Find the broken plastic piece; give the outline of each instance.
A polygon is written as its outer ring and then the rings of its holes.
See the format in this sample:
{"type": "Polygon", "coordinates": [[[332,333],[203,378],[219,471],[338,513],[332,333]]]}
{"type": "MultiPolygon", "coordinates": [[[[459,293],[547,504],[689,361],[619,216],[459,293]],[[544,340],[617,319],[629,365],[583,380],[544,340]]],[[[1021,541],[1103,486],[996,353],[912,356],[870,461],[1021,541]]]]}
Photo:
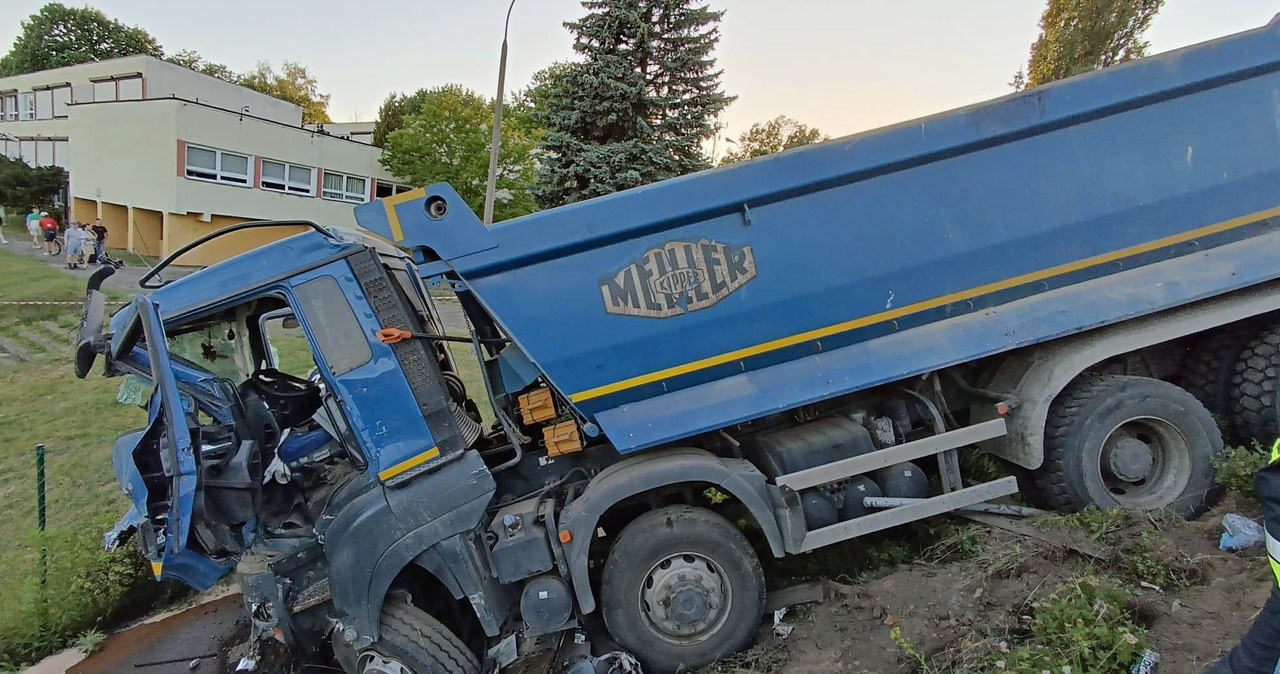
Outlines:
{"type": "Polygon", "coordinates": [[[1265,532],[1262,526],[1256,522],[1242,515],[1235,513],[1229,513],[1223,517],[1224,532],[1221,537],[1219,546],[1222,551],[1234,551],[1254,547],[1262,544],[1265,532]]]}
{"type": "Polygon", "coordinates": [[[788,609],[784,607],[773,612],[773,634],[780,639],[784,639],[788,638],[794,629],[794,625],[783,622],[783,618],[787,615],[788,609]]]}
{"type": "Polygon", "coordinates": [[[256,671],[257,663],[257,658],[253,656],[246,656],[241,658],[236,667],[235,672],[247,672],[256,671]]]}

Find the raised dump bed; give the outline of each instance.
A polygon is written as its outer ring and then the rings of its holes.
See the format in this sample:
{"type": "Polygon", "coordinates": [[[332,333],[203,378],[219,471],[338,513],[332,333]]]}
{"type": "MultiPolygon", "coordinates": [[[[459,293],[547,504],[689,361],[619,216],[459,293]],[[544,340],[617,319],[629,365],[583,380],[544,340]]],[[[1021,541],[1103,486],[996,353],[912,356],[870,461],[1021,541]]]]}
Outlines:
{"type": "Polygon", "coordinates": [[[966,108],[696,174],[484,227],[446,186],[435,186],[358,208],[360,226],[407,245],[429,247],[460,277],[555,386],[627,451],[1186,302],[1277,276],[1280,259],[1241,248],[1208,279],[1183,258],[1272,232],[1280,209],[1280,141],[1275,100],[1280,87],[1280,26],[1273,25],[966,108]],[[427,216],[423,203],[442,197],[448,207],[439,221],[427,216]],[[1088,293],[1066,291],[1093,280],[1088,293]]]}

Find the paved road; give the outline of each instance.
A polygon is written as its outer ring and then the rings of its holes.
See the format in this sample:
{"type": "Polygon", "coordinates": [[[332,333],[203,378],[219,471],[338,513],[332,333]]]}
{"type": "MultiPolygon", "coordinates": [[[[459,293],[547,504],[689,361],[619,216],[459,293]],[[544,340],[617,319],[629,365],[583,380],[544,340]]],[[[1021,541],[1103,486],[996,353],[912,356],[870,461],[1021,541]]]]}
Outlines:
{"type": "MultiPolygon", "coordinates": [[[[52,267],[71,275],[84,278],[86,281],[95,268],[69,270],[65,268],[65,257],[45,257],[42,251],[32,248],[28,238],[18,239],[14,237],[12,231],[6,230],[10,244],[0,246],[0,253],[10,253],[41,261],[52,267]]],[[[106,282],[106,286],[131,294],[139,291],[138,281],[148,271],[147,267],[139,263],[126,262],[126,266],[118,271],[106,282]]],[[[165,278],[179,278],[195,271],[195,267],[171,267],[163,273],[165,278]]]]}

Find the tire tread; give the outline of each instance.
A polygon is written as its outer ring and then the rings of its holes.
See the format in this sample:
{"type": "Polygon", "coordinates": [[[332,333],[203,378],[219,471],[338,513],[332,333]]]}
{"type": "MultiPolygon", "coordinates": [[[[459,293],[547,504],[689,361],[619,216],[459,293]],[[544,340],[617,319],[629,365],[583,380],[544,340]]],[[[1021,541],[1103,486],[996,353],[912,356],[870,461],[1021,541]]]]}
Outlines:
{"type": "Polygon", "coordinates": [[[422,674],[479,674],[480,663],[474,654],[449,630],[433,617],[402,598],[394,597],[387,599],[381,614],[380,623],[382,638],[398,649],[409,647],[419,652],[429,660],[426,664],[435,668],[422,674]]]}

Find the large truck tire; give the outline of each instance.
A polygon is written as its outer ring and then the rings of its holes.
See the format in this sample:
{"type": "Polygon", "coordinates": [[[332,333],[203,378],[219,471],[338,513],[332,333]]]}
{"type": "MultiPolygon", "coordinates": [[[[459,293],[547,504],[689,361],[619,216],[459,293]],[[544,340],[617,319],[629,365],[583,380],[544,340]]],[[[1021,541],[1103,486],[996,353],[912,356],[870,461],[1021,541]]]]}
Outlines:
{"type": "Polygon", "coordinates": [[[362,652],[358,660],[357,674],[480,674],[480,664],[475,655],[452,632],[430,615],[400,597],[389,597],[383,607],[380,618],[380,639],[369,649],[362,652]]]}
{"type": "Polygon", "coordinates": [[[1223,448],[1221,434],[1211,414],[1193,395],[1170,383],[1152,378],[1111,375],[1083,375],[1060,393],[1050,408],[1046,432],[1044,465],[1035,472],[1040,497],[1051,507],[1078,511],[1092,504],[1100,508],[1128,507],[1143,510],[1166,509],[1188,519],[1203,513],[1218,496],[1213,459],[1223,448]]]}
{"type": "Polygon", "coordinates": [[[759,560],[744,535],[724,518],[708,510],[686,506],[672,506],[642,514],[622,530],[607,559],[601,584],[602,614],[613,640],[640,661],[649,674],[669,674],[678,671],[693,671],[749,646],[759,627],[764,608],[765,582],[759,560]]]}
{"type": "Polygon", "coordinates": [[[1256,333],[1238,356],[1231,384],[1231,420],[1239,441],[1257,441],[1267,447],[1280,435],[1280,411],[1277,407],[1277,390],[1280,377],[1280,326],[1270,326],[1256,333]]]}
{"type": "Polygon", "coordinates": [[[1199,400],[1218,421],[1226,440],[1234,440],[1240,436],[1233,421],[1232,399],[1232,384],[1241,355],[1257,333],[1259,327],[1256,322],[1242,322],[1217,329],[1192,343],[1181,364],[1177,382],[1180,386],[1199,400]]]}

